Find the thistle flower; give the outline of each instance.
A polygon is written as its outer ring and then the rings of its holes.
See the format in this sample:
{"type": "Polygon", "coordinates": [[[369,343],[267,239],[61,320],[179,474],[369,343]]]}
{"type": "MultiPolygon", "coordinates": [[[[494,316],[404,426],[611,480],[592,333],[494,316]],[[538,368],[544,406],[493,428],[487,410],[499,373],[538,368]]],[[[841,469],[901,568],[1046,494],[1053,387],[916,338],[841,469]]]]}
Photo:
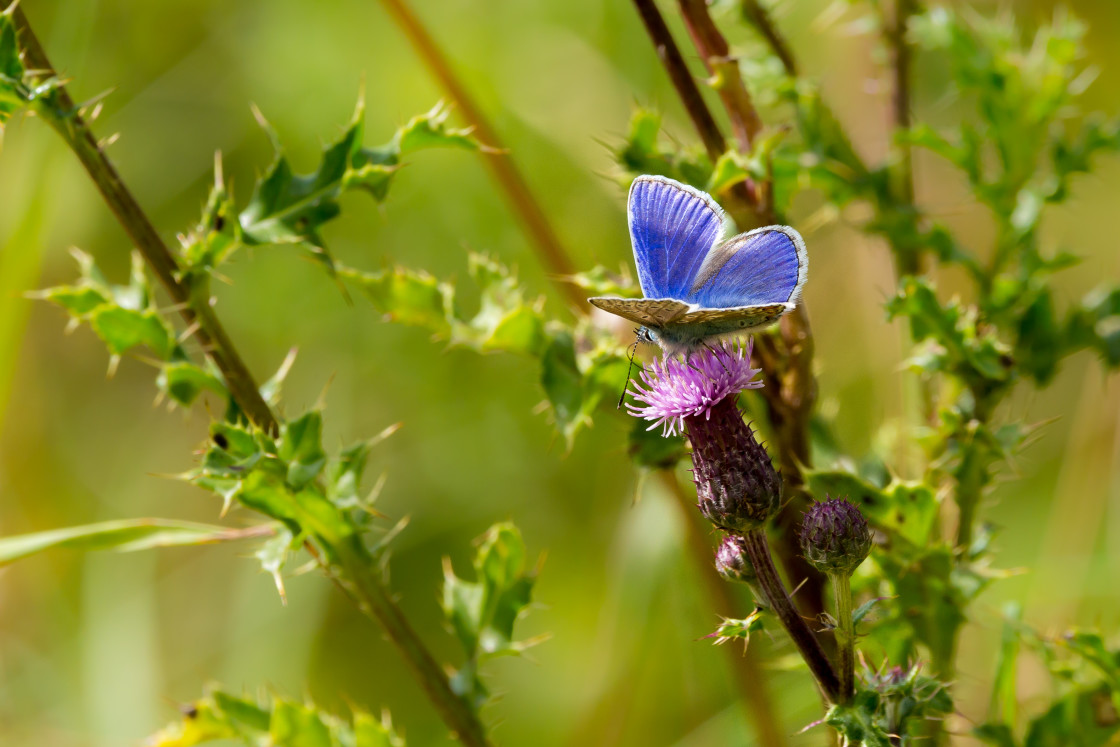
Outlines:
{"type": "Polygon", "coordinates": [[[633,384],[632,397],[642,406],[626,403],[630,414],[653,422],[649,430],[661,425],[665,436],[684,434],[686,418],[708,417],[713,407],[726,398],[746,389],[762,388],[763,382],[752,380],[762,370],[750,367],[753,342],[745,346],[726,342],[717,347],[705,347],[684,357],[666,356],[655,360],[640,374],[641,382],[633,384]]]}
{"type": "Polygon", "coordinates": [[[800,536],[803,553],[808,561],[820,571],[830,574],[840,574],[847,577],[866,559],[871,547],[871,537],[867,521],[856,506],[843,499],[834,499],[814,504],[805,515],[800,536]]]}
{"type": "Polygon", "coordinates": [[[641,375],[641,384],[635,384],[632,395],[637,404],[627,404],[631,414],[653,422],[652,428],[661,425],[666,436],[686,432],[692,445],[693,468],[701,513],[715,525],[727,531],[740,534],[762,526],[777,510],[780,504],[781,482],[764,448],[757,443],[749,426],[744,423],[734,395],[747,388],[761,388],[762,382],[752,380],[760,370],[750,366],[751,347],[726,343],[717,348],[705,347],[682,358],[668,356],[654,361],[641,375]]]}

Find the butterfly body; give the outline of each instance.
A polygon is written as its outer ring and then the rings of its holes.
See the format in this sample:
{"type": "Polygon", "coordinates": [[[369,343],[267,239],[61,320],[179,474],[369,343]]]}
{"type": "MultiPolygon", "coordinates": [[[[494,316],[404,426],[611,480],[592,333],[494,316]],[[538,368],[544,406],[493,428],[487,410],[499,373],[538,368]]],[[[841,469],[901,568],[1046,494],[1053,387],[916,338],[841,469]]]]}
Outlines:
{"type": "Polygon", "coordinates": [[[771,324],[795,306],[807,274],[808,261],[803,240],[794,229],[784,226],[763,227],[721,241],[727,225],[723,212],[709,195],[665,177],[640,175],[631,186],[628,204],[629,225],[639,280],[645,299],[598,297],[588,299],[594,306],[640,324],[639,339],[655,342],[669,353],[685,352],[708,343],[711,338],[752,330],[771,324]]]}

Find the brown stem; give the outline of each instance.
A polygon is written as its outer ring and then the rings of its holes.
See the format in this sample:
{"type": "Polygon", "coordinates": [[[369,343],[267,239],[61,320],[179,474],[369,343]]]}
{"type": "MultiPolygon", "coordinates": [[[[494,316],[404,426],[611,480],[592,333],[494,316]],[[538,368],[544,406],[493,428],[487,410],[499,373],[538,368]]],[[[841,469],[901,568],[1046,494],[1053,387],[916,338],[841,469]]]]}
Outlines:
{"type": "MultiPolygon", "coordinates": [[[[77,110],[65,86],[59,85],[53,94],[59,108],[40,107],[40,112],[48,122],[64,139],[83,165],[107,204],[177,306],[188,327],[198,327],[195,336],[205,353],[220,370],[233,399],[252,422],[264,430],[275,433],[277,422],[260,392],[253,378],[206,299],[193,299],[190,287],[179,278],[179,268],[174,257],[118,174],[88,126],[77,110]]],[[[22,47],[27,68],[37,71],[42,79],[53,77],[56,73],[20,7],[14,9],[13,18],[22,47]]],[[[6,0],[0,0],[5,7],[11,4],[6,0]]]]}
{"type": "MultiPolygon", "coordinates": [[[[894,4],[886,3],[891,8],[885,11],[884,32],[889,59],[889,67],[891,79],[890,121],[892,132],[896,135],[911,127],[911,49],[905,38],[908,20],[914,11],[914,0],[895,0],[894,4]]],[[[905,142],[896,142],[893,146],[894,168],[891,173],[891,184],[895,199],[901,206],[912,207],[914,202],[914,186],[911,149],[905,142]]],[[[922,272],[922,258],[916,247],[910,246],[902,247],[894,246],[898,275],[916,275],[922,272]]]]}
{"type": "Polygon", "coordinates": [[[741,8],[743,15],[758,31],[781,62],[787,75],[791,77],[797,77],[798,71],[796,60],[787,42],[778,30],[767,9],[757,0],[741,0],[741,8]]]}
{"type": "Polygon", "coordinates": [[[763,591],[772,610],[788,633],[817,681],[826,698],[833,703],[840,702],[840,680],[817,638],[792,603],[773,563],[764,529],[754,529],[743,535],[748,553],[763,591]]]}
{"type": "Polygon", "coordinates": [[[750,152],[752,142],[762,128],[762,124],[741,76],[737,59],[731,56],[728,43],[710,17],[705,0],[678,0],[683,18],[694,43],[730,118],[739,149],[744,152],[750,152]]]}
{"type": "MultiPolygon", "coordinates": [[[[79,158],[115,216],[175,302],[188,325],[198,325],[197,335],[207,356],[221,369],[234,401],[259,428],[271,432],[278,431],[278,422],[205,297],[200,300],[178,276],[177,262],[115,170],[83,118],[78,113],[64,85],[56,87],[54,94],[57,110],[42,106],[39,110],[79,158]]],[[[472,747],[488,747],[484,727],[464,701],[452,691],[449,679],[399,609],[367,553],[340,545],[335,550],[340,554],[342,577],[340,581],[365,613],[378,620],[409,665],[432,702],[459,740],[472,747]]],[[[55,76],[53,68],[21,9],[17,7],[12,14],[28,68],[36,70],[43,79],[55,76]]],[[[0,8],[8,8],[10,0],[0,0],[0,8]]],[[[318,557],[310,542],[307,546],[318,557]]]]}
{"type": "MultiPolygon", "coordinates": [[[[741,701],[748,710],[755,729],[758,743],[770,747],[780,747],[788,743],[787,737],[777,720],[765,672],[759,664],[755,648],[749,649],[744,656],[731,647],[727,647],[732,675],[740,691],[741,701]]],[[[682,511],[688,537],[689,548],[716,613],[729,616],[735,615],[736,606],[728,584],[715,572],[713,564],[713,549],[705,528],[711,526],[699,520],[694,501],[686,492],[674,472],[665,469],[659,475],[663,484],[674,496],[682,511]]]]}
{"type": "Polygon", "coordinates": [[[497,133],[455,73],[441,49],[405,0],[381,0],[381,4],[396,22],[425,64],[449,97],[454,101],[481,141],[494,149],[486,155],[485,163],[500,186],[507,200],[523,222],[525,229],[532,239],[547,269],[557,277],[559,287],[570,303],[580,310],[586,310],[586,299],[578,287],[561,279],[575,272],[574,265],[514,162],[502,146],[497,133]]]}

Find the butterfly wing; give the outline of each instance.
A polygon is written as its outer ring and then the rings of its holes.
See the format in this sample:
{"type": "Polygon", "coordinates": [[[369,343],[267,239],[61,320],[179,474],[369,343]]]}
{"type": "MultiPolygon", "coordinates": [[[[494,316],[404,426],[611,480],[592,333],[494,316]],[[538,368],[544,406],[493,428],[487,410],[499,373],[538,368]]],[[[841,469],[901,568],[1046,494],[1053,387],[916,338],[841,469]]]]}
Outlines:
{"type": "Polygon", "coordinates": [[[635,179],[631,186],[628,201],[628,220],[640,285],[645,296],[654,299],[671,298],[684,299],[693,286],[696,275],[723,232],[723,213],[710,196],[691,187],[661,176],[645,175],[635,179]]]}
{"type": "Polygon", "coordinates": [[[683,314],[670,322],[674,327],[681,326],[693,327],[700,331],[712,330],[707,335],[751,329],[764,326],[775,321],[792,308],[794,304],[777,303],[728,308],[713,309],[703,308],[683,314]]]}
{"type": "Polygon", "coordinates": [[[690,308],[688,304],[671,299],[630,299],[611,297],[594,297],[587,300],[592,304],[603,310],[648,327],[660,328],[687,313],[690,308]]]}
{"type": "Polygon", "coordinates": [[[795,304],[807,275],[808,260],[803,239],[794,229],[784,226],[770,226],[741,234],[719,244],[712,249],[698,270],[685,300],[704,309],[729,309],[777,304],[795,304]]]}

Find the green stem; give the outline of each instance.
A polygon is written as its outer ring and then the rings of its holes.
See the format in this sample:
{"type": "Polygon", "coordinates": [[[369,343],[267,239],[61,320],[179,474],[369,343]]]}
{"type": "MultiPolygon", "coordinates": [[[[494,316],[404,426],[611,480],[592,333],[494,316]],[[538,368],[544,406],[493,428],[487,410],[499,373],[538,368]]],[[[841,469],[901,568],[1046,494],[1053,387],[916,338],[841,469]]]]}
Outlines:
{"type": "MultiPolygon", "coordinates": [[[[35,109],[61,136],[80,161],[110,209],[178,308],[188,327],[198,326],[195,335],[205,353],[222,373],[231,396],[251,421],[264,430],[273,433],[277,430],[277,421],[261,394],[253,378],[206,299],[201,304],[192,295],[190,287],[179,278],[179,268],[175,258],[120,177],[76,107],[65,86],[59,85],[48,100],[35,109]]],[[[16,7],[13,16],[27,68],[37,71],[42,79],[55,77],[54,69],[20,7],[16,7]]],[[[6,7],[12,4],[5,0],[0,1],[6,7]]]]}
{"type": "Polygon", "coordinates": [[[839,655],[838,675],[840,682],[840,703],[848,703],[854,694],[855,644],[850,577],[844,574],[830,574],[836,601],[837,617],[836,639],[839,655]]]}
{"type": "Polygon", "coordinates": [[[375,562],[360,544],[360,540],[355,537],[349,542],[343,542],[333,548],[337,558],[338,574],[333,577],[362,612],[379,623],[393,643],[403,655],[414,675],[448,727],[452,730],[456,739],[468,747],[489,747],[490,743],[484,727],[476,714],[463,699],[453,691],[446,672],[425,646],[394,600],[391,592],[380,575],[375,562]]]}
{"type": "Polygon", "coordinates": [[[775,568],[764,529],[754,529],[743,535],[747,551],[768,604],[795,644],[828,701],[833,703],[840,702],[840,680],[817,638],[793,604],[775,568]]]}

